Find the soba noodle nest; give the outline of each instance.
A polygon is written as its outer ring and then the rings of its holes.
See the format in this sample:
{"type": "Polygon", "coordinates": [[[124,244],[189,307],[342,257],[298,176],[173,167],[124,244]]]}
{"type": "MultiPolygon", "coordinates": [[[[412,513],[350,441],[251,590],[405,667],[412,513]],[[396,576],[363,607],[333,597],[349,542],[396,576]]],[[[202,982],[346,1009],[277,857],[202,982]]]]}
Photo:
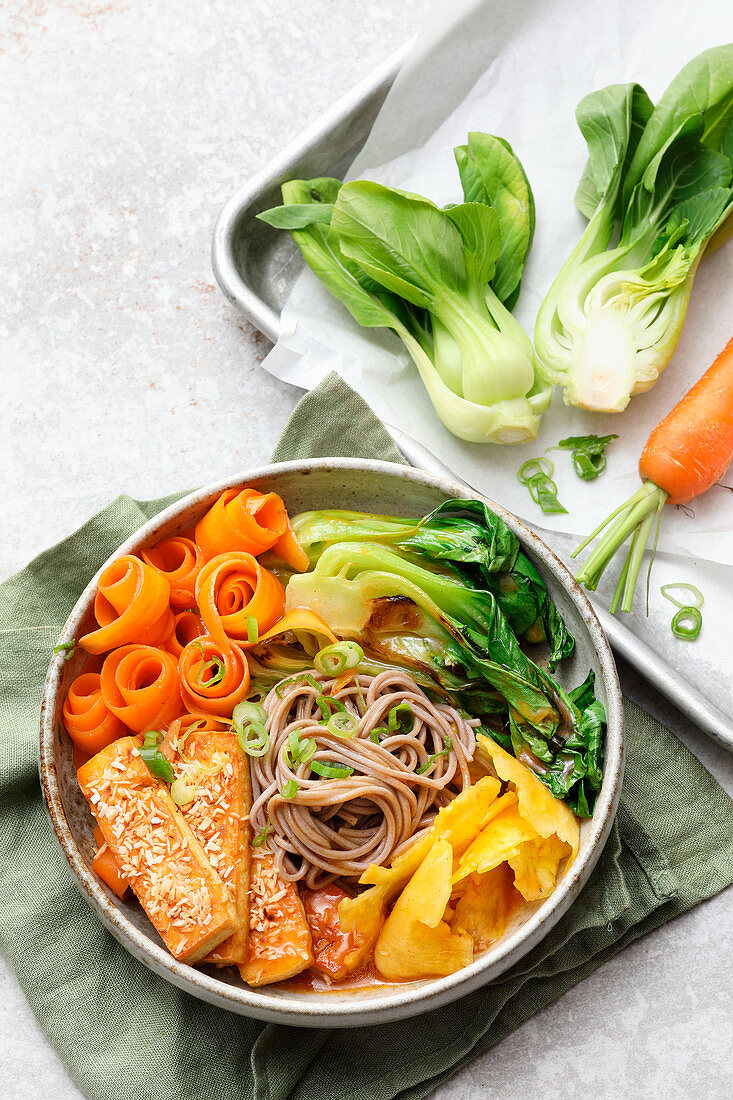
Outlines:
{"type": "Polygon", "coordinates": [[[338,690],[337,682],[312,671],[303,674],[319,685],[302,678],[282,682],[270,691],[263,704],[268,715],[269,751],[262,758],[252,758],[253,803],[250,819],[254,833],[266,829],[267,842],[274,854],[276,867],[283,878],[316,888],[336,878],[357,879],[371,863],[386,864],[404,847],[431,824],[438,810],[472,782],[467,765],[474,756],[476,719],[465,719],[451,705],[432,703],[411,677],[401,670],[388,670],[375,677],[360,674],[338,690]],[[359,721],[355,734],[347,739],[329,732],[316,700],[319,692],[337,698],[359,721]],[[300,739],[312,738],[316,744],[316,754],[307,762],[292,761],[288,752],[289,736],[294,729],[300,739]],[[402,708],[403,728],[381,733],[379,745],[370,739],[371,731],[388,726],[389,712],[401,703],[407,703],[413,714],[402,708]],[[351,767],[354,773],[347,778],[322,778],[310,769],[314,761],[351,767]],[[283,785],[296,780],[298,792],[290,799],[281,797],[283,785]],[[429,764],[423,775],[416,770],[429,764]]]}

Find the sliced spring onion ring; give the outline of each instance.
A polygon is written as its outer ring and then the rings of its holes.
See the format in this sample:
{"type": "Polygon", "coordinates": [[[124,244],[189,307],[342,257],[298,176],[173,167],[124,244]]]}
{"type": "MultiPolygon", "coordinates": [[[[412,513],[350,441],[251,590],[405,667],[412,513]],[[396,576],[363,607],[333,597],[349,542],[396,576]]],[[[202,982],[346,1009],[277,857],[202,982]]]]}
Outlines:
{"type": "Polygon", "coordinates": [[[247,755],[251,757],[263,757],[270,750],[270,740],[268,731],[264,725],[253,722],[243,726],[234,726],[240,748],[247,755]]]}
{"type": "Polygon", "coordinates": [[[345,778],[354,774],[354,769],[347,766],[338,765],[332,762],[327,762],[311,761],[310,766],[312,771],[321,776],[327,778],[345,778]]]}
{"type": "Polygon", "coordinates": [[[321,686],[310,673],[302,673],[282,681],[276,686],[275,691],[277,698],[281,699],[283,691],[289,686],[296,685],[303,683],[307,684],[320,693],[322,684],[321,686]]]}
{"type": "Polygon", "coordinates": [[[172,783],[175,779],[175,774],[170,763],[158,747],[165,737],[161,731],[147,731],[144,736],[144,742],[142,747],[138,748],[138,753],[152,775],[168,783],[172,783]]]}
{"type": "Polygon", "coordinates": [[[359,725],[359,720],[357,716],[352,713],[347,712],[338,712],[329,718],[327,724],[327,728],[329,732],[338,737],[349,738],[353,737],[357,730],[359,725]]]}
{"type": "Polygon", "coordinates": [[[213,657],[200,666],[196,680],[198,686],[213,686],[221,682],[224,677],[225,671],[225,667],[222,661],[217,657],[213,657]],[[214,670],[213,675],[207,679],[204,679],[204,674],[209,668],[214,670]]]}
{"type": "Polygon", "coordinates": [[[363,649],[354,641],[341,641],[321,649],[314,658],[314,666],[319,673],[328,676],[337,676],[346,671],[357,667],[364,657],[363,649]]]}
{"type": "Polygon", "coordinates": [[[557,447],[561,449],[570,449],[573,465],[576,473],[582,480],[594,480],[605,470],[607,463],[605,451],[612,440],[617,439],[618,435],[599,436],[593,435],[569,437],[558,442],[557,447]]]}
{"type": "Polygon", "coordinates": [[[702,615],[700,609],[694,606],[686,606],[679,609],[672,619],[671,628],[675,637],[686,640],[693,640],[697,638],[700,633],[702,624],[702,615]]]}
{"type": "Polygon", "coordinates": [[[452,749],[452,738],[445,738],[445,746],[444,750],[438,752],[429,757],[429,759],[422,765],[416,769],[416,774],[421,775],[426,773],[438,758],[449,754],[452,749]]]}
{"type": "Polygon", "coordinates": [[[246,620],[247,640],[249,644],[256,644],[259,640],[259,628],[257,620],[254,616],[248,616],[246,620]]]}
{"type": "Polygon", "coordinates": [[[75,639],[69,642],[60,643],[53,647],[52,653],[56,654],[65,653],[64,662],[69,661],[74,655],[77,646],[77,642],[75,639]]]}
{"type": "Polygon", "coordinates": [[[171,797],[175,804],[179,806],[184,806],[189,804],[195,799],[198,787],[194,786],[188,785],[184,779],[180,778],[174,780],[171,785],[170,791],[171,797]]]}
{"type": "Polygon", "coordinates": [[[348,713],[345,705],[339,700],[329,695],[319,694],[316,698],[316,702],[320,710],[323,719],[327,719],[333,713],[348,713]],[[333,706],[333,712],[331,709],[333,706]]]}
{"type": "Polygon", "coordinates": [[[550,459],[544,456],[526,460],[520,467],[517,473],[517,479],[528,488],[534,501],[539,504],[544,514],[557,513],[567,513],[567,509],[557,500],[557,487],[552,478],[554,471],[554,465],[550,459]]]}
{"type": "Polygon", "coordinates": [[[525,461],[520,467],[517,473],[518,480],[522,483],[527,484],[533,479],[539,477],[552,478],[554,471],[554,463],[547,457],[542,456],[535,458],[531,458],[525,461]]]}
{"type": "Polygon", "coordinates": [[[272,824],[268,819],[265,825],[252,839],[252,846],[256,848],[266,845],[267,837],[272,824]]]}
{"type": "Polygon", "coordinates": [[[298,785],[296,781],[291,779],[289,780],[281,787],[280,792],[281,797],[285,799],[292,799],[296,794],[298,790],[298,785]]]}
{"type": "Polygon", "coordinates": [[[692,607],[696,609],[701,609],[704,604],[704,597],[702,593],[696,586],[686,582],[673,582],[661,586],[660,593],[668,600],[679,608],[687,608],[692,607]],[[691,594],[691,598],[681,601],[671,594],[672,590],[683,590],[691,594]]]}
{"type": "Polygon", "coordinates": [[[288,739],[288,747],[285,751],[285,760],[289,767],[294,768],[301,764],[309,762],[315,754],[317,747],[315,740],[311,738],[300,739],[298,731],[299,730],[295,729],[290,732],[288,739]]]}
{"type": "Polygon", "coordinates": [[[414,723],[414,713],[410,704],[403,700],[389,711],[388,720],[388,732],[393,733],[399,729],[401,721],[400,715],[405,715],[409,717],[410,721],[410,728],[414,723]]]}
{"type": "MultiPolygon", "coordinates": [[[[380,728],[378,727],[371,731],[369,737],[372,742],[378,745],[381,743],[380,734],[380,728]]],[[[387,732],[386,730],[383,732],[387,732]]]]}
{"type": "Polygon", "coordinates": [[[235,726],[244,725],[248,723],[254,723],[265,726],[268,716],[264,707],[257,703],[249,701],[245,701],[235,705],[232,715],[232,720],[235,726]]]}

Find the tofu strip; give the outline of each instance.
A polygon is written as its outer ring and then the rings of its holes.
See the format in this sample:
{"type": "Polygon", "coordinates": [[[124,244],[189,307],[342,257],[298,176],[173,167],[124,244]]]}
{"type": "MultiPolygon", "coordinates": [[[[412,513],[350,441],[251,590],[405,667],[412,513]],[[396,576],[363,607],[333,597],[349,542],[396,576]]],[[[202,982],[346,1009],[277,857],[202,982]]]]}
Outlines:
{"type": "Polygon", "coordinates": [[[190,963],[199,962],[238,928],[238,918],[227,889],[211,864],[199,842],[172,800],[166,786],[154,778],[138,754],[135,739],[127,736],[114,742],[86,763],[78,772],[79,783],[122,874],[126,878],[168,949],[175,958],[190,963]]]}
{"type": "Polygon", "coordinates": [[[249,943],[246,961],[238,967],[243,981],[253,986],[260,986],[284,980],[298,974],[313,963],[312,938],[296,883],[283,880],[275,869],[273,856],[269,849],[261,847],[252,850],[249,943]]]}
{"type": "Polygon", "coordinates": [[[195,730],[187,735],[182,746],[184,757],[174,756],[173,767],[177,777],[196,786],[196,798],[181,808],[182,815],[201,845],[210,862],[219,875],[237,915],[237,928],[229,938],[223,942],[203,961],[221,966],[243,963],[248,952],[250,860],[248,813],[251,807],[251,786],[248,760],[241,751],[235,735],[230,731],[195,730]]]}

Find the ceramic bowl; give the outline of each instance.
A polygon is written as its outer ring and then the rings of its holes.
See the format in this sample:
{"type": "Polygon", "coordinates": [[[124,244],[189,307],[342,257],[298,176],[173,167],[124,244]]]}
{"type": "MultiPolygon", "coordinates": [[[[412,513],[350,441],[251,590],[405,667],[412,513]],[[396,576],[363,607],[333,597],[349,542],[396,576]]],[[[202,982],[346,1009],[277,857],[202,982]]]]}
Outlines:
{"type": "MultiPolygon", "coordinates": [[[[291,992],[276,985],[255,989],[242,984],[235,971],[195,968],[177,961],[168,953],[137,902],[117,899],[89,869],[95,851],[92,816],[77,784],[71,746],[60,719],[65,691],[85,660],[82,653],[65,662],[60,654],[51,660],[41,710],[40,775],[49,818],[84,896],[122,946],[161,977],[195,996],[236,1013],[290,1025],[307,1026],[355,1026],[399,1019],[439,1007],[491,981],[518,961],[546,935],[576,899],[598,859],[611,827],[619,795],[623,761],[623,711],[619,683],[611,650],[589,602],[566,568],[538,537],[504,509],[488,502],[519,538],[524,550],[541,571],[552,597],[576,639],[575,655],[563,663],[558,677],[569,685],[580,683],[590,667],[595,671],[598,696],[605,704],[608,722],[604,781],[593,818],[582,825],[580,853],[549,899],[521,910],[503,938],[464,969],[448,977],[407,984],[329,992],[291,992]]],[[[159,514],[125,542],[113,556],[132,552],[192,526],[224,488],[249,486],[280,494],[291,514],[317,508],[343,508],[398,515],[424,515],[446,499],[474,495],[458,485],[409,467],[374,461],[335,458],[292,462],[248,471],[238,477],[193,493],[159,514]]],[[[71,641],[93,627],[92,607],[97,577],[84,590],[65,626],[61,641],[71,641]]]]}

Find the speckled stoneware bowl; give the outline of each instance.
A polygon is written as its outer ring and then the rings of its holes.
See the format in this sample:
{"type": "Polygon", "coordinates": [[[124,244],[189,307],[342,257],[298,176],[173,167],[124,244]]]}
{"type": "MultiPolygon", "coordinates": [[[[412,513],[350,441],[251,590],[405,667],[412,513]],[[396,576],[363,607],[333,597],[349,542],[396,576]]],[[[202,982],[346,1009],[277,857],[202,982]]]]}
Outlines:
{"type": "MultiPolygon", "coordinates": [[[[579,856],[549,899],[526,907],[519,913],[503,938],[466,968],[448,977],[402,985],[321,993],[296,993],[273,986],[256,989],[244,985],[233,971],[191,967],[172,959],[136,901],[119,901],[88,868],[95,851],[92,818],[76,780],[71,744],[60,723],[63,697],[85,658],[79,653],[66,663],[59,654],[50,663],[41,711],[40,768],[43,791],[51,822],[84,896],[120,943],[160,976],[197,997],[237,1013],[286,1024],[304,1026],[355,1026],[399,1019],[444,1005],[497,977],[535,946],[567,910],[586,882],[608,836],[618,802],[623,763],[623,708],[618,678],[609,645],[585,595],[548,547],[509,513],[488,502],[520,539],[525,552],[534,560],[576,640],[575,656],[564,662],[558,677],[569,685],[579,684],[591,666],[596,672],[598,693],[608,713],[605,777],[594,817],[583,825],[579,856]]],[[[225,488],[249,486],[279,493],[292,514],[313,508],[344,508],[407,516],[422,516],[447,498],[473,495],[454,483],[414,469],[381,462],[344,459],[320,459],[260,468],[192,494],[157,516],[122,545],[114,556],[132,552],[191,526],[225,488]]],[[[59,639],[68,642],[92,628],[96,576],[83,591],[59,639]]]]}

